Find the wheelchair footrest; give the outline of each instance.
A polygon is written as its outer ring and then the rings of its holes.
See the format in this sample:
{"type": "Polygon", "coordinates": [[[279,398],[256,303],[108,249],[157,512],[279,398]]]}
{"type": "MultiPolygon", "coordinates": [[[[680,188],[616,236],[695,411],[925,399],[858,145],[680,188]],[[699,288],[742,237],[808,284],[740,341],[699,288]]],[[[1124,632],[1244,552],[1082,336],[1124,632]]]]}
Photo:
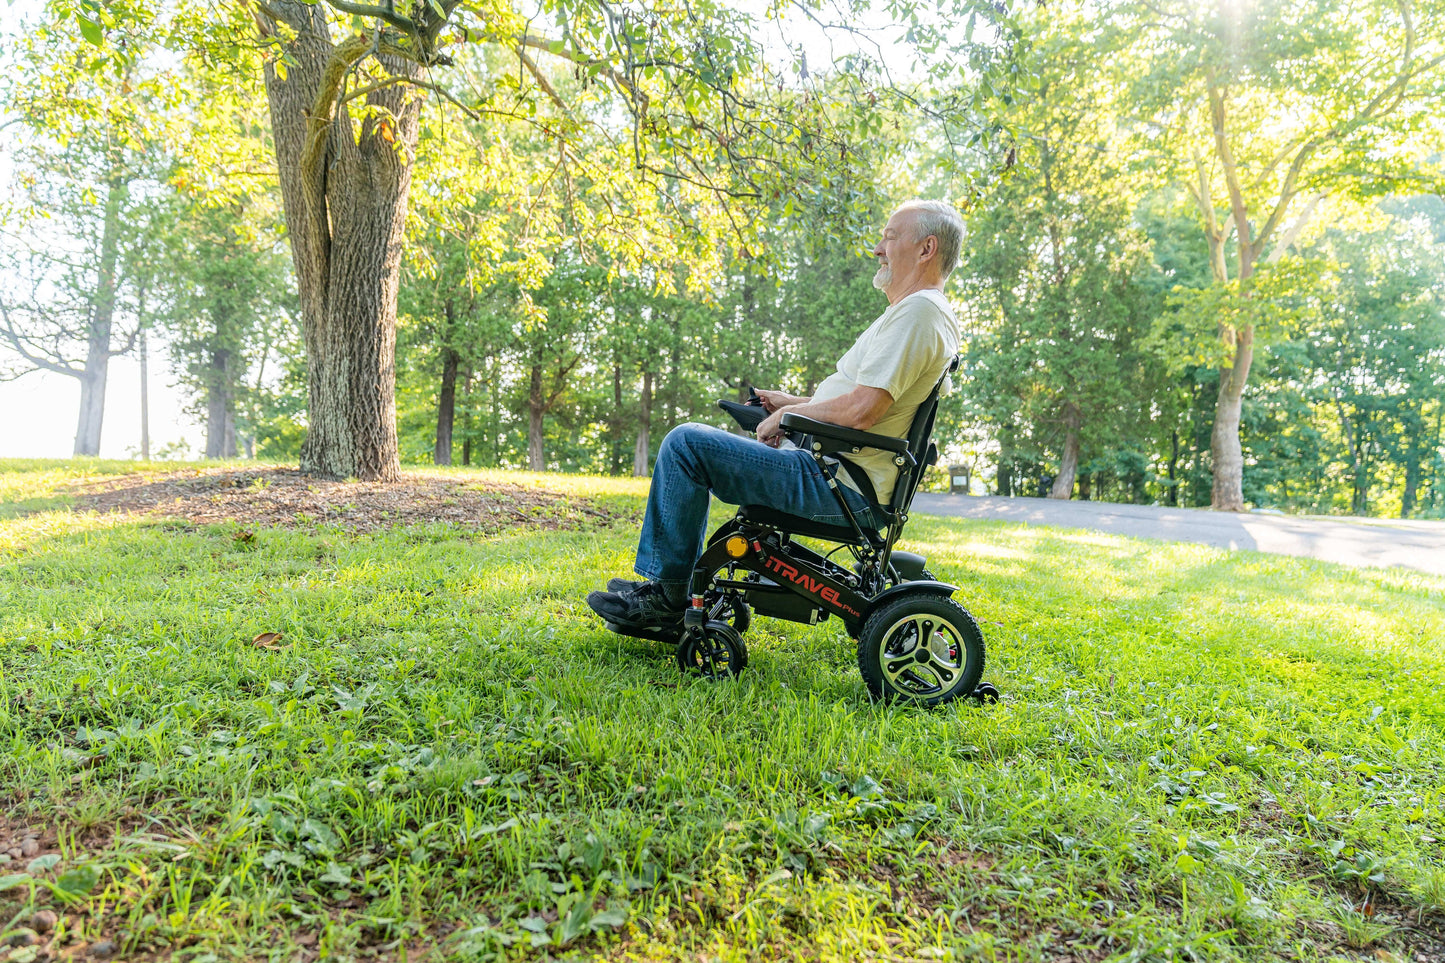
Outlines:
{"type": "Polygon", "coordinates": [[[675,644],[680,641],[683,632],[680,628],[673,632],[653,631],[622,626],[609,622],[605,622],[606,628],[611,632],[628,637],[670,644],[675,644]]]}

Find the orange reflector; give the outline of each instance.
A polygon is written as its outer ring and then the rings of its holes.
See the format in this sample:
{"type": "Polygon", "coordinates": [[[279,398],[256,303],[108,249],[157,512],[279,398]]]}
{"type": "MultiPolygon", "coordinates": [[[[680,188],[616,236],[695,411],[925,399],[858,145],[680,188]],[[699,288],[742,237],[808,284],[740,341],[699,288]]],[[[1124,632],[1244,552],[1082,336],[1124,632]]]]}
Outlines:
{"type": "Polygon", "coordinates": [[[747,541],[743,537],[735,535],[729,538],[726,544],[726,550],[729,555],[734,558],[741,558],[747,553],[748,545],[747,541]]]}

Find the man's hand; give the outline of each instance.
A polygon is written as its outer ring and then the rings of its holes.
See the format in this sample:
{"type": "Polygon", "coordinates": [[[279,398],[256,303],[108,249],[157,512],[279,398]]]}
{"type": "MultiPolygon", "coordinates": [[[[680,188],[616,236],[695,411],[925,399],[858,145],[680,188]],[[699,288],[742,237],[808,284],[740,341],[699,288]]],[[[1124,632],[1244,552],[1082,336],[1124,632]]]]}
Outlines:
{"type": "MultiPolygon", "coordinates": [[[[777,448],[786,436],[780,425],[782,416],[786,409],[781,407],[774,409],[768,409],[773,412],[759,424],[756,430],[756,438],[771,447],[777,448]]],[[[777,395],[782,393],[776,392],[769,392],[769,394],[777,395]]]]}
{"type": "Polygon", "coordinates": [[[775,412],[783,408],[808,402],[808,398],[796,396],[777,390],[754,390],[762,402],[764,409],[769,412],[775,412]]]}

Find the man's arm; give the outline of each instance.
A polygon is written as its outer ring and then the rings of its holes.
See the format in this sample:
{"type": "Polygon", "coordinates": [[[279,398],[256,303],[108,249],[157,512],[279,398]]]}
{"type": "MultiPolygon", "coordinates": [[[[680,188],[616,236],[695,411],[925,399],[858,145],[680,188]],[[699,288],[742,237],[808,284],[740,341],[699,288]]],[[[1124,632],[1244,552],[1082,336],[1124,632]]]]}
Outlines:
{"type": "Polygon", "coordinates": [[[765,410],[770,413],[784,407],[808,403],[810,399],[809,397],[795,396],[779,390],[754,390],[762,402],[765,410]]]}
{"type": "Polygon", "coordinates": [[[785,438],[780,423],[783,412],[794,412],[816,420],[862,431],[868,430],[887,412],[894,400],[887,390],[861,385],[846,394],[821,402],[807,402],[777,409],[757,427],[757,438],[775,448],[785,438]]]}

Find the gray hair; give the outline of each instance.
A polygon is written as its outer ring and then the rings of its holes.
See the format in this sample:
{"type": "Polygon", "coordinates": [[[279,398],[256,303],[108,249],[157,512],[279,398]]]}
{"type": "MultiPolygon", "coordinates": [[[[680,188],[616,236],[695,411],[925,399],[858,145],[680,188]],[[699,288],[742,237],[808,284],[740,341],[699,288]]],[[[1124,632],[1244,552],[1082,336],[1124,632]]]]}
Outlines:
{"type": "Polygon", "coordinates": [[[911,199],[898,206],[895,213],[908,210],[917,211],[915,243],[931,235],[937,238],[940,273],[942,279],[947,279],[957,265],[964,234],[964,225],[962,217],[952,205],[945,201],[924,199],[911,199]]]}

